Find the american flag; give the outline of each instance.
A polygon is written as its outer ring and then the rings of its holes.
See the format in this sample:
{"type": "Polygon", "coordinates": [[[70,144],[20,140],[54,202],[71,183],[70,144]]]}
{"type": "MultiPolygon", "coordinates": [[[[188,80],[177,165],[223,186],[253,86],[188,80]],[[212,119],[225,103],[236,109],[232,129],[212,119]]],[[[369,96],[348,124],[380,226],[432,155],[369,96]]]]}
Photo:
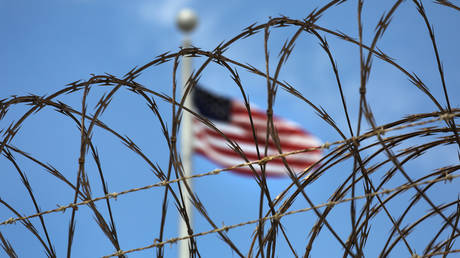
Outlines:
{"type": "MultiPolygon", "coordinates": [[[[254,138],[248,112],[243,102],[214,95],[200,87],[195,87],[193,94],[193,104],[198,113],[209,120],[227,137],[239,145],[249,161],[257,160],[264,157],[265,151],[267,117],[265,112],[251,105],[251,113],[259,148],[260,158],[257,153],[256,142],[254,138]]],[[[228,167],[247,162],[244,158],[230,147],[228,141],[212,128],[195,118],[193,122],[194,142],[193,150],[222,167],[228,167]]],[[[282,153],[319,146],[321,144],[318,138],[302,129],[296,123],[274,116],[273,121],[278,133],[282,153]]],[[[293,172],[300,173],[318,161],[321,157],[321,151],[318,149],[287,156],[286,161],[293,172]]],[[[267,162],[265,168],[266,175],[272,177],[278,177],[287,175],[288,171],[281,158],[277,158],[267,162]]],[[[267,156],[281,154],[270,136],[269,140],[267,156]]],[[[234,169],[233,171],[248,175],[253,175],[252,170],[247,166],[234,169]]],[[[261,173],[261,168],[257,163],[252,166],[257,173],[261,173]]]]}

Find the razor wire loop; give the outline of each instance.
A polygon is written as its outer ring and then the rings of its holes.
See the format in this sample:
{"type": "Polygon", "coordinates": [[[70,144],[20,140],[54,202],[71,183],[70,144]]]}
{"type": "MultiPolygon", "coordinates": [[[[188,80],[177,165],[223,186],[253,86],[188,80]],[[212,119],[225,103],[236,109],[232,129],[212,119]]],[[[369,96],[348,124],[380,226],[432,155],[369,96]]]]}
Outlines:
{"type": "MultiPolygon", "coordinates": [[[[227,226],[224,226],[220,228],[202,232],[193,234],[188,236],[172,238],[168,240],[161,242],[155,242],[152,244],[144,247],[123,251],[119,250],[118,252],[102,257],[105,258],[121,255],[153,248],[164,245],[169,244],[175,243],[182,240],[186,240],[191,238],[203,236],[236,228],[269,220],[279,220],[284,217],[291,215],[309,211],[320,208],[333,206],[344,203],[356,200],[364,199],[380,195],[383,195],[398,191],[405,190],[421,185],[429,184],[439,182],[445,180],[444,178],[438,178],[436,179],[428,180],[410,184],[405,184],[391,189],[387,189],[362,195],[344,199],[336,201],[332,201],[307,208],[290,211],[283,213],[277,213],[274,215],[266,216],[259,219],[251,220],[240,223],[227,226]]],[[[459,175],[451,176],[452,180],[453,179],[460,177],[460,173],[459,175]]]]}
{"type": "MultiPolygon", "coordinates": [[[[56,209],[49,210],[23,217],[11,218],[0,223],[0,225],[10,224],[13,222],[24,220],[47,214],[67,210],[65,209],[72,208],[78,210],[78,206],[86,205],[93,202],[106,199],[117,199],[118,196],[152,188],[177,183],[181,181],[213,175],[217,175],[225,171],[228,171],[236,168],[259,164],[264,164],[271,160],[301,153],[318,149],[327,149],[331,146],[342,144],[346,144],[353,141],[353,139],[362,139],[365,137],[370,137],[378,134],[382,130],[378,130],[369,132],[358,137],[353,137],[349,139],[341,140],[330,143],[327,142],[319,146],[300,150],[293,151],[265,157],[261,159],[238,164],[234,166],[220,169],[216,169],[211,171],[186,177],[183,177],[168,181],[164,180],[160,182],[142,187],[134,188],[119,192],[115,192],[96,198],[87,200],[77,203],[71,203],[64,206],[60,206],[56,209]]],[[[418,126],[442,120],[446,118],[445,114],[451,115],[450,117],[455,117],[456,115],[460,115],[460,111],[453,113],[444,113],[435,118],[423,121],[410,123],[392,128],[382,129],[385,132],[404,129],[410,127],[418,126]]],[[[454,177],[446,172],[444,177],[436,182],[440,181],[451,182],[454,177]]],[[[382,193],[385,193],[385,189],[382,193]]]]}

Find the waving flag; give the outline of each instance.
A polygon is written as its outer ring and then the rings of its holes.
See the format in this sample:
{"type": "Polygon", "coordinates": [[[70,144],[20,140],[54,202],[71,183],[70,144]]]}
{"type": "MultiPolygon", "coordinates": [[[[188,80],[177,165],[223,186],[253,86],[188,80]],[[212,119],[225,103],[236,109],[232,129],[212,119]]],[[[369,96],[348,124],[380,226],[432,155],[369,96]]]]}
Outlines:
{"type": "MultiPolygon", "coordinates": [[[[256,142],[254,138],[248,113],[245,106],[242,102],[214,95],[197,86],[193,94],[193,103],[196,110],[203,116],[212,121],[217,128],[231,140],[239,145],[249,161],[257,160],[264,157],[266,137],[267,116],[265,112],[251,106],[251,113],[259,148],[260,158],[257,154],[256,142]]],[[[246,162],[240,154],[231,149],[226,139],[213,129],[194,118],[193,124],[194,140],[194,151],[223,167],[228,167],[246,162]]],[[[294,123],[274,116],[273,120],[278,133],[281,148],[283,153],[298,150],[319,146],[320,142],[316,137],[305,131],[294,123]]],[[[299,173],[318,161],[321,157],[321,151],[319,149],[287,156],[286,161],[293,172],[299,173]]],[[[287,175],[287,170],[282,160],[278,158],[267,162],[265,170],[267,176],[277,177],[287,175]]],[[[276,155],[280,153],[270,136],[268,144],[268,156],[276,155]]],[[[235,172],[252,175],[253,173],[248,166],[234,169],[235,172]]],[[[261,174],[260,166],[256,164],[252,166],[261,174]]]]}

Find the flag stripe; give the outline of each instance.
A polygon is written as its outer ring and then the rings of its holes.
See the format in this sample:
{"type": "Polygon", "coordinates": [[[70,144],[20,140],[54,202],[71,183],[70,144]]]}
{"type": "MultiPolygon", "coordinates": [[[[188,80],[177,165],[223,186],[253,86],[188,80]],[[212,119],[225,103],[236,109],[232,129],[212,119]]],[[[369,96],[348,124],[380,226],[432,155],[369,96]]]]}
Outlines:
{"type": "MultiPolygon", "coordinates": [[[[233,150],[227,145],[222,144],[222,141],[219,141],[219,139],[215,139],[209,138],[203,135],[197,135],[198,141],[202,146],[206,145],[206,147],[212,149],[212,151],[217,152],[223,155],[228,156],[233,156],[238,158],[242,156],[233,150]]],[[[286,159],[289,163],[295,166],[303,167],[311,165],[318,160],[322,156],[319,154],[314,155],[309,153],[300,153],[287,156],[286,159]]],[[[255,148],[249,149],[252,146],[238,144],[247,158],[251,161],[260,159],[255,148]]],[[[268,149],[268,156],[273,156],[280,154],[274,149],[268,149]]],[[[271,161],[269,161],[274,163],[283,164],[282,158],[278,158],[271,161]]],[[[261,158],[265,157],[263,154],[264,150],[260,149],[261,158]]],[[[194,147],[200,147],[199,145],[194,147]]]]}
{"type": "MultiPolygon", "coordinates": [[[[232,101],[232,110],[231,123],[246,128],[251,129],[251,123],[248,112],[246,111],[245,107],[236,107],[240,105],[238,101],[232,101]]],[[[294,123],[274,116],[273,121],[278,133],[295,134],[302,135],[300,136],[310,135],[309,133],[301,129],[301,127],[294,123]]],[[[254,126],[257,130],[261,130],[266,131],[267,127],[267,118],[266,114],[261,112],[258,110],[251,110],[252,120],[254,126]]]]}
{"type": "MultiPolygon", "coordinates": [[[[213,135],[211,135],[203,132],[195,135],[202,141],[206,141],[215,146],[221,148],[228,148],[229,150],[230,143],[220,137],[216,137],[213,135]]],[[[257,154],[257,149],[255,144],[248,143],[237,140],[232,142],[234,142],[238,144],[243,151],[252,154],[257,154]]],[[[320,157],[321,151],[317,149],[312,151],[304,152],[307,157],[315,156],[312,160],[316,160],[318,154],[320,157]]],[[[278,155],[279,153],[278,149],[274,146],[268,146],[268,155],[270,156],[274,155],[278,155]]],[[[302,147],[304,148],[286,150],[288,148],[281,149],[284,153],[292,151],[305,149],[309,147],[302,147]]],[[[265,147],[264,145],[259,145],[259,151],[262,152],[264,151],[265,147]]],[[[300,159],[298,158],[294,158],[302,154],[295,154],[293,159],[300,159]]]]}
{"type": "MultiPolygon", "coordinates": [[[[203,145],[199,147],[197,145],[195,151],[218,164],[220,164],[224,167],[229,167],[240,164],[247,163],[244,159],[240,157],[223,155],[217,152],[210,152],[208,147],[203,145]]],[[[287,170],[284,164],[277,164],[271,161],[266,163],[266,174],[269,176],[285,176],[288,170],[287,170]]],[[[304,171],[307,167],[301,166],[301,167],[293,165],[289,163],[290,168],[294,173],[298,173],[304,171]]],[[[234,170],[249,174],[252,174],[252,171],[249,166],[246,166],[237,168],[231,170],[234,170]]],[[[261,173],[260,165],[256,164],[251,165],[257,173],[261,173]]]]}
{"type": "MultiPolygon", "coordinates": [[[[304,149],[312,147],[316,147],[320,145],[320,142],[316,139],[312,137],[302,137],[295,135],[290,135],[278,134],[279,138],[283,140],[281,145],[283,152],[287,152],[291,151],[304,149]]],[[[236,142],[240,143],[253,144],[255,147],[255,141],[252,134],[251,130],[245,130],[238,127],[234,127],[227,125],[221,125],[220,123],[216,123],[216,127],[220,129],[222,133],[226,135],[230,139],[236,142]]],[[[199,121],[197,119],[194,123],[194,130],[195,134],[204,134],[212,136],[216,138],[223,138],[220,133],[211,128],[208,127],[199,121]]],[[[259,148],[263,148],[266,142],[265,131],[263,135],[257,135],[257,141],[259,148]]],[[[276,148],[274,141],[269,137],[269,147],[276,148]]],[[[312,150],[312,152],[322,152],[319,150],[312,150]]]]}

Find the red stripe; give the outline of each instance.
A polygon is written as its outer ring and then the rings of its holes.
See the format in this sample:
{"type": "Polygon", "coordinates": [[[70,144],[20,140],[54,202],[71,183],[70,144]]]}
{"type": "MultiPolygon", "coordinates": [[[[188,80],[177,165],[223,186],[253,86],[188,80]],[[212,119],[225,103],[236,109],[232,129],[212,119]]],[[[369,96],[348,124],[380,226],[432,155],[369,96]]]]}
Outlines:
{"type": "MultiPolygon", "coordinates": [[[[314,147],[319,147],[317,146],[301,144],[294,144],[283,141],[283,137],[279,135],[281,148],[285,152],[286,152],[314,147]]],[[[243,136],[237,135],[230,133],[223,132],[229,139],[238,143],[253,144],[255,147],[255,141],[252,134],[243,136]]],[[[221,141],[226,141],[224,137],[219,133],[210,128],[206,127],[196,134],[197,136],[204,135],[209,135],[215,138],[219,138],[223,140],[221,141]]],[[[264,148],[266,142],[264,137],[257,137],[257,142],[260,148],[264,148]]],[[[268,146],[269,148],[278,149],[270,136],[268,146]]],[[[321,153],[320,149],[310,151],[313,153],[321,153]]]]}
{"type": "MultiPolygon", "coordinates": [[[[278,133],[302,135],[308,135],[308,133],[297,128],[290,127],[286,127],[282,124],[283,123],[278,121],[274,121],[274,125],[277,130],[278,133]]],[[[232,120],[230,124],[236,125],[247,130],[252,131],[251,126],[249,119],[245,122],[241,121],[236,121],[232,120]]],[[[254,123],[253,124],[256,131],[265,131],[266,133],[267,127],[266,125],[261,125],[254,123]]],[[[266,123],[266,119],[264,122],[266,123]]]]}
{"type": "MultiPolygon", "coordinates": [[[[239,153],[238,153],[234,151],[229,147],[227,148],[223,148],[218,146],[212,145],[210,142],[206,145],[213,151],[226,156],[234,158],[242,158],[239,153]]],[[[305,161],[293,160],[292,157],[288,156],[285,160],[289,163],[288,164],[296,167],[300,167],[304,168],[312,165],[314,162],[309,161],[305,161]]],[[[243,152],[248,160],[251,161],[261,159],[254,153],[248,153],[243,151],[243,152]]],[[[279,165],[284,165],[284,164],[281,158],[277,158],[272,160],[266,163],[278,164],[279,165]]],[[[196,139],[202,140],[204,137],[200,135],[197,135],[196,139]]],[[[306,153],[293,154],[296,155],[304,155],[312,152],[304,152],[306,153]]],[[[261,158],[265,157],[264,156],[263,153],[263,149],[260,149],[261,154],[261,158]]],[[[210,150],[203,150],[206,151],[212,151],[210,150]]]]}
{"type": "MultiPolygon", "coordinates": [[[[237,165],[244,162],[233,163],[231,164],[227,162],[217,159],[212,156],[209,155],[209,149],[205,150],[201,148],[198,148],[194,150],[207,158],[211,160],[217,164],[224,167],[228,167],[232,166],[237,165]]],[[[270,175],[282,175],[285,173],[287,173],[287,169],[285,167],[283,163],[281,166],[275,170],[270,170],[269,166],[266,169],[266,173],[270,175]],[[281,168],[282,171],[280,171],[280,167],[281,168]]],[[[310,166],[295,166],[291,164],[289,164],[290,169],[295,172],[303,171],[310,166]]],[[[232,169],[232,171],[235,170],[239,170],[239,171],[247,173],[252,174],[252,169],[251,171],[250,166],[246,166],[232,169]]],[[[256,164],[252,164],[252,167],[259,173],[261,172],[260,165],[256,164]]],[[[271,165],[276,165],[274,164],[270,162],[271,165]]],[[[235,158],[233,157],[228,157],[231,158],[235,158]]],[[[253,160],[248,160],[251,161],[253,160]]]]}
{"type": "MultiPolygon", "coordinates": [[[[275,122],[275,128],[276,128],[279,135],[283,134],[292,135],[306,136],[309,137],[312,135],[302,130],[301,129],[290,126],[291,127],[283,127],[283,125],[279,122],[275,122]]],[[[245,122],[237,121],[232,121],[228,123],[227,124],[235,126],[252,134],[252,129],[251,125],[249,121],[245,122]]],[[[257,134],[258,133],[266,133],[266,125],[262,126],[257,124],[254,124],[254,128],[257,134]]],[[[193,122],[198,124],[203,123],[197,119],[193,119],[193,122]]]]}
{"type": "MultiPolygon", "coordinates": [[[[277,129],[278,133],[284,133],[304,135],[309,135],[309,133],[294,125],[288,124],[280,118],[273,116],[273,120],[275,128],[277,129]]],[[[235,100],[232,104],[232,108],[230,117],[233,117],[233,115],[238,115],[246,117],[246,121],[239,121],[231,120],[231,124],[235,124],[240,126],[244,128],[247,127],[251,127],[250,118],[249,120],[249,115],[245,107],[241,107],[235,100]]],[[[268,119],[265,113],[257,109],[251,109],[251,116],[253,121],[257,120],[259,121],[263,121],[264,125],[262,126],[258,124],[254,124],[257,130],[261,129],[266,130],[267,126],[266,125],[268,119]]]]}
{"type": "MultiPolygon", "coordinates": [[[[281,140],[281,149],[283,152],[287,152],[305,149],[318,147],[319,146],[306,145],[302,145],[288,144],[282,141],[282,138],[281,140]]],[[[253,138],[232,137],[227,134],[226,135],[230,141],[231,140],[239,144],[246,144],[253,145],[255,150],[255,141],[251,139],[253,138]]],[[[196,134],[197,137],[201,136],[208,135],[216,139],[222,140],[222,142],[227,142],[225,138],[224,138],[217,133],[213,131],[209,131],[211,132],[201,132],[196,134]]],[[[275,150],[279,150],[278,149],[275,144],[271,141],[270,141],[267,147],[275,150]]],[[[259,139],[258,144],[259,147],[262,151],[265,147],[265,141],[260,141],[259,139]]],[[[319,149],[313,149],[308,152],[310,153],[320,154],[322,153],[321,149],[317,148],[319,149]]]]}
{"type": "MultiPolygon", "coordinates": [[[[248,111],[247,110],[245,106],[241,104],[237,101],[232,101],[231,112],[231,114],[242,115],[249,117],[248,111]]],[[[258,108],[251,107],[251,114],[253,118],[259,118],[257,119],[267,120],[267,117],[266,112],[258,108]]],[[[273,115],[273,120],[276,121],[281,121],[284,120],[275,115],[273,115]]]]}

